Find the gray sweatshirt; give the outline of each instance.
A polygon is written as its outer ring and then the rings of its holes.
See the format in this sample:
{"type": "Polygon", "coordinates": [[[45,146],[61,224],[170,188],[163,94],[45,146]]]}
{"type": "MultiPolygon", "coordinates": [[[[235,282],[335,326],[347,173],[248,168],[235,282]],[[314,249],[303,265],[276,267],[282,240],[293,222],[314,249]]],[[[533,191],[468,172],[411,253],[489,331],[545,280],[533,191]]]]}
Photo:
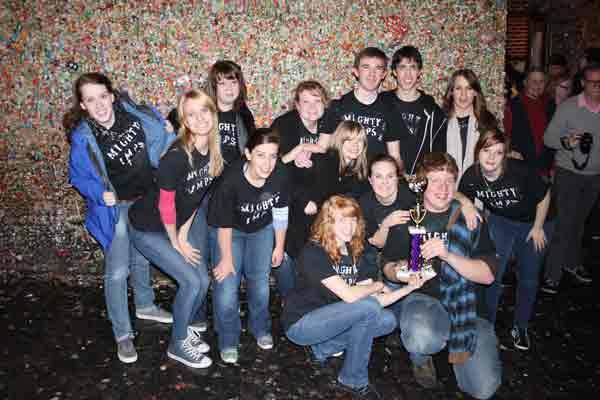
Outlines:
{"type": "Polygon", "coordinates": [[[574,96],[562,103],[558,108],[553,118],[547,128],[544,135],[544,144],[549,147],[557,150],[555,158],[556,166],[583,175],[593,175],[600,174],[600,113],[593,113],[586,108],[578,106],[578,96],[574,96]],[[561,137],[568,136],[572,130],[578,130],[591,133],[593,137],[593,144],[590,153],[589,161],[586,167],[581,170],[574,168],[573,159],[580,165],[585,161],[586,155],[582,154],[578,145],[572,150],[568,150],[563,147],[560,141],[561,137]]]}

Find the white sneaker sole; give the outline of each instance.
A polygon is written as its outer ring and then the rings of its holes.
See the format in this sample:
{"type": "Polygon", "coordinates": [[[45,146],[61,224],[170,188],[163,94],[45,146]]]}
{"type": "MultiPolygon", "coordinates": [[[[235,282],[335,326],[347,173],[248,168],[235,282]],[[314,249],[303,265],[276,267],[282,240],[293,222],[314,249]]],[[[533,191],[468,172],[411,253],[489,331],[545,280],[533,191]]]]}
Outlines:
{"type": "Polygon", "coordinates": [[[145,314],[140,314],[136,312],[136,318],[146,320],[150,320],[162,323],[173,323],[173,319],[172,317],[168,318],[163,318],[145,314]]]}
{"type": "Polygon", "coordinates": [[[236,364],[238,361],[238,357],[232,358],[234,357],[224,357],[221,353],[221,359],[224,363],[229,364],[236,364]]]}
{"type": "Polygon", "coordinates": [[[201,369],[210,367],[212,364],[212,360],[206,356],[202,357],[200,362],[191,362],[168,351],[167,353],[168,357],[181,363],[191,368],[201,369]]]}
{"type": "Polygon", "coordinates": [[[263,350],[269,350],[273,349],[274,345],[273,344],[265,345],[261,345],[261,344],[257,342],[257,346],[263,350]]]}
{"type": "Polygon", "coordinates": [[[135,356],[131,357],[127,357],[120,355],[122,354],[117,353],[118,357],[120,361],[127,364],[136,362],[138,358],[138,357],[137,353],[135,356]]]}

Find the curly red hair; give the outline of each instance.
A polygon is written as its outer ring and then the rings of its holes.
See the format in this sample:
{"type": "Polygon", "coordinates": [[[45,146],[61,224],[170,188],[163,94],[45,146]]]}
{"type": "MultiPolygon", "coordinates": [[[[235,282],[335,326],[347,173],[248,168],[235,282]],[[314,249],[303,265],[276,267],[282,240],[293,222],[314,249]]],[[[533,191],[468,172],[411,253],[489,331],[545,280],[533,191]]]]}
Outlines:
{"type": "Polygon", "coordinates": [[[335,234],[334,227],[336,217],[340,216],[357,218],[357,226],[349,245],[349,252],[354,263],[358,263],[360,257],[364,249],[365,235],[365,221],[360,207],[356,200],[349,197],[338,195],[333,195],[323,203],[320,211],[311,227],[311,231],[310,240],[314,241],[322,246],[330,257],[334,264],[340,263],[342,256],[335,234]]]}

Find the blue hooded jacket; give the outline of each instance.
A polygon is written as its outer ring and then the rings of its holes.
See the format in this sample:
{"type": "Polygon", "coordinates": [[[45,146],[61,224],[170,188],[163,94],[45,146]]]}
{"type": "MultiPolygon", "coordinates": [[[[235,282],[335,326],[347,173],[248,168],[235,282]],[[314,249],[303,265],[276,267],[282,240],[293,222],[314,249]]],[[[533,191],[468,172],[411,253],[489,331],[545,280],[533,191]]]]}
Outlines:
{"type": "MultiPolygon", "coordinates": [[[[89,232],[99,243],[105,252],[110,248],[114,234],[114,230],[118,220],[118,212],[115,206],[110,207],[105,204],[103,198],[103,192],[108,191],[116,192],[108,177],[105,163],[100,149],[89,125],[86,121],[82,120],[72,132],[69,165],[69,172],[70,182],[86,200],[87,208],[85,220],[85,225],[89,232]]],[[[140,120],[145,134],[147,151],[151,165],[157,169],[161,157],[176,137],[165,129],[165,121],[158,111],[149,107],[150,112],[122,97],[120,102],[126,112],[130,113],[140,120]]]]}

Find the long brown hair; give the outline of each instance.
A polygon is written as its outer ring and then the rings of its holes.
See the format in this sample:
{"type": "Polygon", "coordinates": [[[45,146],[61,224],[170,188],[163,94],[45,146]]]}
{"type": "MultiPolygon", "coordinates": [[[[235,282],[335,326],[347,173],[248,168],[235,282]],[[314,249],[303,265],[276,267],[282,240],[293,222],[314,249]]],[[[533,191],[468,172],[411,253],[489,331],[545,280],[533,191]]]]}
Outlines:
{"type": "Polygon", "coordinates": [[[96,72],[82,74],[75,82],[73,88],[73,106],[67,111],[63,117],[63,126],[69,137],[71,132],[84,117],[87,116],[87,112],[81,108],[80,104],[83,100],[82,87],[87,84],[96,84],[105,86],[108,92],[116,96],[118,93],[114,90],[112,82],[106,75],[96,72]]]}
{"type": "Polygon", "coordinates": [[[235,62],[228,60],[219,60],[212,65],[208,74],[208,81],[206,87],[206,91],[217,105],[217,87],[220,80],[238,80],[240,91],[238,96],[233,105],[233,111],[239,111],[241,107],[245,104],[247,97],[247,90],[245,81],[241,67],[235,62]]]}
{"type": "Polygon", "coordinates": [[[349,245],[349,252],[354,263],[358,263],[364,249],[365,235],[365,221],[361,209],[356,200],[346,196],[338,195],[333,195],[323,203],[320,211],[311,227],[311,231],[310,240],[320,244],[334,263],[339,265],[342,255],[337,242],[334,229],[335,219],[340,214],[345,217],[357,217],[357,223],[356,229],[349,245]]]}
{"type": "Polygon", "coordinates": [[[184,109],[186,101],[193,100],[199,101],[202,106],[207,108],[211,112],[212,116],[213,125],[209,133],[208,143],[209,153],[209,176],[215,177],[220,175],[224,167],[224,161],[221,152],[220,137],[218,129],[218,118],[217,107],[209,95],[204,91],[200,89],[192,89],[181,96],[179,100],[177,109],[179,122],[181,120],[181,125],[178,132],[177,140],[182,146],[188,157],[191,166],[192,163],[192,152],[194,148],[195,134],[187,127],[184,109]]]}
{"type": "Polygon", "coordinates": [[[468,83],[470,87],[475,93],[473,108],[474,114],[477,120],[480,131],[488,129],[497,126],[497,122],[495,117],[489,110],[488,112],[486,101],[477,75],[470,69],[461,69],[454,72],[449,80],[445,95],[443,101],[443,108],[449,117],[453,117],[455,112],[454,105],[453,93],[456,83],[457,77],[463,77],[468,83]]]}

